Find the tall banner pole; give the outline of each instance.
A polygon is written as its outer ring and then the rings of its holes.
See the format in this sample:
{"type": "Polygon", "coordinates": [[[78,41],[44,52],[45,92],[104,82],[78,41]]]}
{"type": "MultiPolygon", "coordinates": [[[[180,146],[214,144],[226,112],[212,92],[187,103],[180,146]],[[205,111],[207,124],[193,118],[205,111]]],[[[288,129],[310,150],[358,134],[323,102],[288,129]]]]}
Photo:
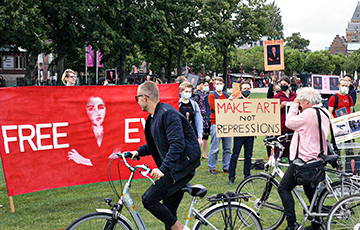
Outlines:
{"type": "Polygon", "coordinates": [[[12,196],[9,196],[10,209],[13,214],[15,211],[15,209],[14,205],[13,198],[12,196]]]}
{"type": "Polygon", "coordinates": [[[88,57],[87,48],[85,45],[85,85],[87,85],[87,76],[88,74],[87,69],[88,71],[87,66],[88,64],[87,59],[88,57]]]}
{"type": "Polygon", "coordinates": [[[99,60],[98,59],[99,53],[98,49],[96,52],[96,59],[95,57],[96,63],[95,61],[96,65],[96,80],[95,84],[97,84],[98,80],[98,68],[99,62],[98,64],[99,60]]]}

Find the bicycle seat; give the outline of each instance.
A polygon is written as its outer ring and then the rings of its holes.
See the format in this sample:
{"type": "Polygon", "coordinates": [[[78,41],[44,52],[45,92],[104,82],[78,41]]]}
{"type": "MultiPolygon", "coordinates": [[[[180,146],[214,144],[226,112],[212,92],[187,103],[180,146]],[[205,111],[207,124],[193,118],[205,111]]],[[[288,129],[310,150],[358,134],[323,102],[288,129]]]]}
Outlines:
{"type": "Polygon", "coordinates": [[[203,198],[207,193],[207,188],[200,184],[195,184],[197,185],[190,186],[186,186],[181,189],[181,191],[188,192],[191,196],[196,197],[198,197],[203,198]]]}
{"type": "Polygon", "coordinates": [[[270,142],[278,140],[277,139],[277,137],[265,137],[264,140],[264,142],[270,142]]]}
{"type": "Polygon", "coordinates": [[[323,155],[321,156],[320,156],[323,160],[326,164],[327,163],[332,162],[337,160],[339,156],[337,155],[323,155]]]}

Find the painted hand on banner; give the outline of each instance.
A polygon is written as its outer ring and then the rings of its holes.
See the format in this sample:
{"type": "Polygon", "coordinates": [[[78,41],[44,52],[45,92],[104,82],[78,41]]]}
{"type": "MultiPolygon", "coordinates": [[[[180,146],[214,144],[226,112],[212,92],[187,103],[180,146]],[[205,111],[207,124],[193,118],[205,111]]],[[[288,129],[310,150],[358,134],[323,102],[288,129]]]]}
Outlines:
{"type": "Polygon", "coordinates": [[[93,166],[93,165],[90,159],[85,158],[78,153],[75,149],[72,149],[72,150],[68,152],[68,160],[73,160],[75,163],[80,164],[86,165],[89,166],[93,166]]]}

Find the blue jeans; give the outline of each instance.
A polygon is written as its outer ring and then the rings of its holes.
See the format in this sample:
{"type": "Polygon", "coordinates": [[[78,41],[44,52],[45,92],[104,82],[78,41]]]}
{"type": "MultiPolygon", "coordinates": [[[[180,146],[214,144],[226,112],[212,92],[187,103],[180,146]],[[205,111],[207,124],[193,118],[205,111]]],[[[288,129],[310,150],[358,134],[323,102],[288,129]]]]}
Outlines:
{"type": "Polygon", "coordinates": [[[244,146],[244,159],[245,157],[243,170],[244,174],[244,177],[247,177],[251,175],[250,173],[251,167],[251,161],[253,150],[254,141],[254,137],[234,137],[233,151],[230,162],[229,173],[229,179],[235,179],[237,163],[238,159],[242,146],[244,146]]]}
{"type": "Polygon", "coordinates": [[[228,170],[231,156],[232,137],[216,137],[216,126],[217,125],[213,124],[210,129],[211,139],[208,161],[209,170],[214,169],[217,163],[218,156],[220,145],[220,141],[222,141],[223,153],[222,158],[223,170],[228,170]]]}

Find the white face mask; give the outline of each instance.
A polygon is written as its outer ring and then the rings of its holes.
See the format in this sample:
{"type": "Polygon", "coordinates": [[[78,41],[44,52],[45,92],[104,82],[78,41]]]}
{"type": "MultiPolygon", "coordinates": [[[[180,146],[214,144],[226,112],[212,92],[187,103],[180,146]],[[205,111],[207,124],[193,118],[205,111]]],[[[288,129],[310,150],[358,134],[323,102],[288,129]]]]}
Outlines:
{"type": "Polygon", "coordinates": [[[188,99],[187,100],[191,98],[191,93],[189,92],[184,92],[183,95],[184,99],[188,99]]]}
{"type": "Polygon", "coordinates": [[[346,87],[341,87],[340,90],[341,93],[344,94],[347,92],[348,88],[349,87],[344,86],[346,87]]]}
{"type": "Polygon", "coordinates": [[[216,91],[219,92],[223,91],[223,85],[216,85],[216,91]]]}
{"type": "Polygon", "coordinates": [[[209,90],[209,86],[204,86],[203,89],[204,92],[208,92],[209,90]]]}

